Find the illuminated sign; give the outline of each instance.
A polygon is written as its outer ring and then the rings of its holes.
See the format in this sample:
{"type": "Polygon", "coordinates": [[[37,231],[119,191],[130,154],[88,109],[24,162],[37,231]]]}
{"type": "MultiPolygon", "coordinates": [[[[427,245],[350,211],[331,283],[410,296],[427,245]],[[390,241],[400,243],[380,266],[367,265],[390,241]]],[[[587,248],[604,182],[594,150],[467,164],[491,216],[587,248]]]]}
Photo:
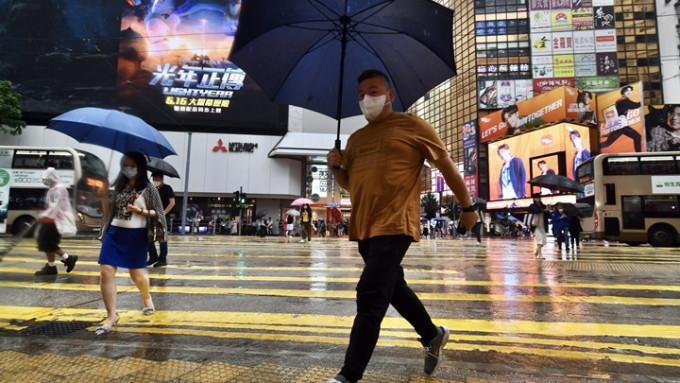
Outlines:
{"type": "Polygon", "coordinates": [[[600,152],[605,153],[615,153],[640,152],[645,150],[644,131],[642,82],[638,82],[609,92],[598,95],[598,101],[597,105],[599,118],[600,142],[600,152]]]}
{"type": "Polygon", "coordinates": [[[479,118],[480,142],[485,142],[516,134],[531,128],[567,119],[578,121],[590,121],[594,120],[591,112],[596,110],[595,99],[592,95],[587,106],[579,107],[579,101],[583,96],[583,92],[573,88],[565,86],[559,88],[518,103],[514,107],[510,107],[479,118]]]}
{"type": "Polygon", "coordinates": [[[527,183],[532,178],[541,174],[542,170],[537,159],[543,159],[546,163],[548,169],[552,169],[555,173],[574,179],[574,168],[590,157],[590,128],[579,125],[564,123],[560,123],[555,125],[498,141],[489,144],[489,200],[512,200],[530,197],[533,192],[539,192],[538,188],[532,191],[532,186],[527,183]]]}

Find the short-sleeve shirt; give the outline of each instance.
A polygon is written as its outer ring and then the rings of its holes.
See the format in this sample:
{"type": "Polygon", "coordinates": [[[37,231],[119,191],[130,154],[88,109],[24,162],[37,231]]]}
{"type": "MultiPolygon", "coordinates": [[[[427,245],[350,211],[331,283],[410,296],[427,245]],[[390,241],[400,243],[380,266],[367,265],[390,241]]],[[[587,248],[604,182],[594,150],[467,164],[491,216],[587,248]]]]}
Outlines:
{"type": "Polygon", "coordinates": [[[343,155],[343,168],[347,170],[352,206],[349,234],[349,240],[362,240],[385,235],[406,235],[412,237],[415,242],[420,238],[420,210],[421,176],[424,160],[436,161],[449,155],[444,145],[432,126],[425,121],[413,115],[395,112],[384,120],[369,124],[352,134],[348,140],[343,155]]]}
{"type": "Polygon", "coordinates": [[[167,208],[168,205],[171,198],[175,198],[174,189],[173,191],[172,187],[166,184],[163,184],[158,190],[160,195],[163,208],[167,208]]]}

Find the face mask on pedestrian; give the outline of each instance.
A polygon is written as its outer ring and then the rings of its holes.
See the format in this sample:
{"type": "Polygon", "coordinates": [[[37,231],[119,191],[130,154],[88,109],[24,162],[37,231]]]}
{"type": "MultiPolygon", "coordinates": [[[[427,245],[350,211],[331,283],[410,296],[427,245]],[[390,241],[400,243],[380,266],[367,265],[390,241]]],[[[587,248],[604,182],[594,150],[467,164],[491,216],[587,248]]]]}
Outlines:
{"type": "Polygon", "coordinates": [[[153,183],[157,188],[161,187],[162,183],[159,181],[153,181],[153,183]]]}
{"type": "Polygon", "coordinates": [[[558,209],[558,211],[560,214],[563,213],[564,209],[558,209]]]}
{"type": "Polygon", "coordinates": [[[135,178],[137,175],[137,168],[135,167],[123,167],[122,171],[125,176],[130,179],[135,178]]]}
{"type": "Polygon", "coordinates": [[[374,96],[364,95],[363,99],[359,101],[360,108],[366,119],[370,122],[376,119],[381,113],[386,103],[386,95],[374,96]]]}

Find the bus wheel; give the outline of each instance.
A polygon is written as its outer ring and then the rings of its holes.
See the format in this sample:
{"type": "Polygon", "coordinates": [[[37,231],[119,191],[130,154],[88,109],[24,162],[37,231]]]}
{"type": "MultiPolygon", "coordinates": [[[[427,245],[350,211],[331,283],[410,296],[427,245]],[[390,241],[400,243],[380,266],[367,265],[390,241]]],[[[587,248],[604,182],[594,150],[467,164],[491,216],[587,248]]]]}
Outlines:
{"type": "MultiPolygon", "coordinates": [[[[33,224],[34,218],[29,216],[23,216],[15,219],[12,225],[12,232],[14,235],[18,235],[27,228],[33,224]]],[[[31,237],[33,234],[33,229],[25,234],[25,237],[31,237]]]]}
{"type": "Polygon", "coordinates": [[[676,239],[677,234],[674,229],[666,225],[656,225],[649,229],[648,234],[648,241],[652,246],[657,247],[670,247],[675,245],[677,240],[676,239]]]}

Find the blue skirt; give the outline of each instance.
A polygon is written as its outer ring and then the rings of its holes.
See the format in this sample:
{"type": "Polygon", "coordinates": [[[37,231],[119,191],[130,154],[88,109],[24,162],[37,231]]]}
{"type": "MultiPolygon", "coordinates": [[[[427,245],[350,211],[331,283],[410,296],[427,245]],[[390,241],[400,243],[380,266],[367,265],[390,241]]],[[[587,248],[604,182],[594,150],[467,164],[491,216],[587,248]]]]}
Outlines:
{"type": "Polygon", "coordinates": [[[100,253],[98,263],[131,269],[146,268],[148,245],[147,232],[147,228],[135,228],[133,229],[114,226],[110,226],[104,236],[100,253]]]}

